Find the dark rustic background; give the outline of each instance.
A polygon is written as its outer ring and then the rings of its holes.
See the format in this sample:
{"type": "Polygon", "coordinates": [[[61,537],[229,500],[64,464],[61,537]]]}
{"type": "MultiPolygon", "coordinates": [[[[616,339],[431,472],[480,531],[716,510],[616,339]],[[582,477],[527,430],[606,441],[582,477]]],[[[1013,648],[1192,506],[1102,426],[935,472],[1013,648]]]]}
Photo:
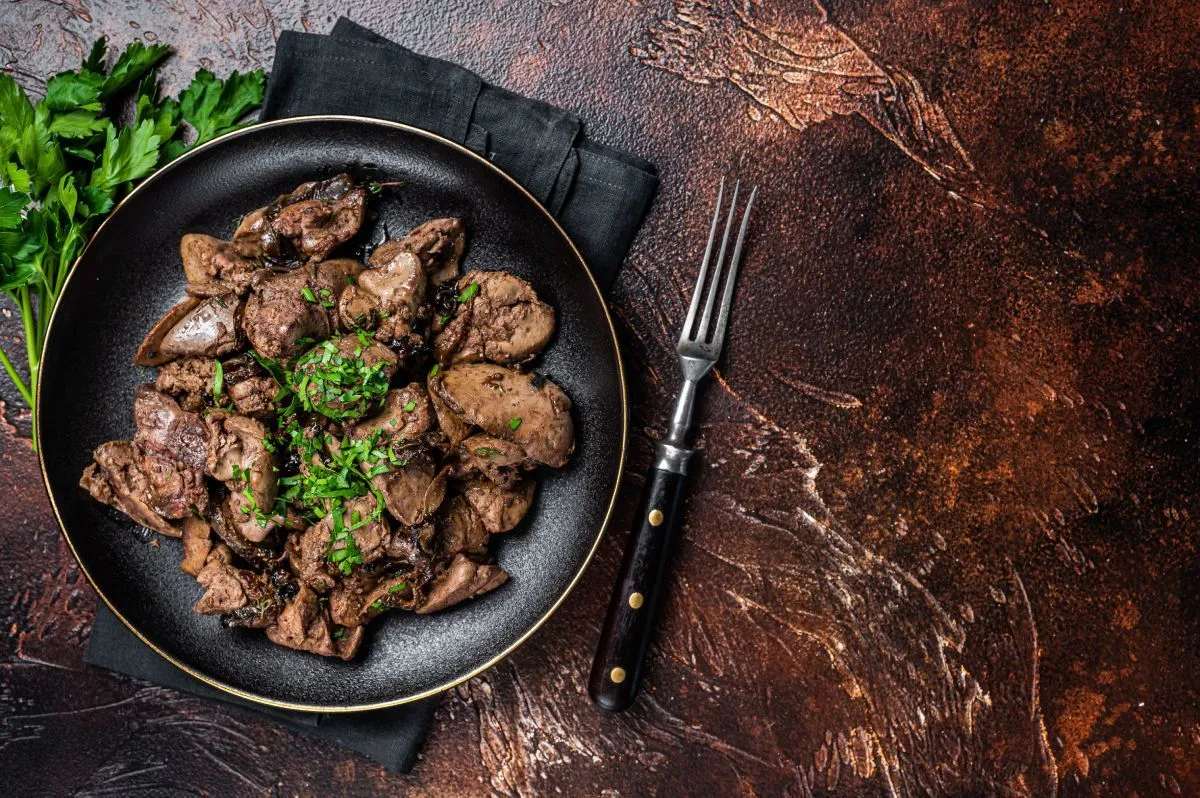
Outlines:
{"type": "MultiPolygon", "coordinates": [[[[173,43],[177,53],[165,69],[175,90],[194,69],[269,68],[275,35],[287,28],[328,31],[338,11],[420,51],[457,60],[494,82],[578,111],[593,136],[658,163],[663,189],[612,296],[633,387],[632,473],[646,465],[676,378],[671,346],[717,173],[736,165],[765,186],[738,298],[729,353],[700,413],[703,459],[643,700],[625,716],[602,715],[589,704],[582,686],[619,553],[626,510],[584,583],[552,621],[508,661],[448,695],[414,774],[398,778],[362,758],[192,698],[83,667],[80,657],[96,601],[61,543],[28,445],[26,413],[9,389],[0,440],[0,614],[0,767],[8,794],[394,794],[813,795],[1195,795],[1200,793],[1200,547],[1197,542],[1197,196],[1200,16],[1190,2],[927,0],[808,2],[721,0],[557,0],[333,3],[322,0],[19,0],[0,5],[0,64],[34,93],[54,71],[74,66],[97,35],[173,43]]],[[[4,308],[4,343],[21,329],[4,308]]],[[[627,509],[641,483],[631,477],[624,490],[627,509]]]]}

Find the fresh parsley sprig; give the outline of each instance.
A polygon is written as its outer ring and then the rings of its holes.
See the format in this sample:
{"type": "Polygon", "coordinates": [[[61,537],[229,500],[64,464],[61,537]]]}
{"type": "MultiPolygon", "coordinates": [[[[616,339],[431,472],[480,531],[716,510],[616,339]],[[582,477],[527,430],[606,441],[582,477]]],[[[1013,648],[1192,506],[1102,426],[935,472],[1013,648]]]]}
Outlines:
{"type": "Polygon", "coordinates": [[[96,227],[135,183],[190,148],[238,127],[240,118],[260,105],[266,80],[261,70],[220,79],[203,69],[177,99],[161,98],[155,71],[171,50],[165,45],[133,42],[118,55],[111,67],[106,67],[107,43],[100,38],[77,70],[56,74],[46,84],[46,96],[34,104],[10,75],[0,72],[0,289],[9,295],[22,318],[28,377],[24,379],[7,351],[0,347],[0,364],[30,407],[35,409],[37,374],[50,315],[69,271],[96,227]],[[132,104],[133,118],[122,123],[125,102],[132,104]]]}

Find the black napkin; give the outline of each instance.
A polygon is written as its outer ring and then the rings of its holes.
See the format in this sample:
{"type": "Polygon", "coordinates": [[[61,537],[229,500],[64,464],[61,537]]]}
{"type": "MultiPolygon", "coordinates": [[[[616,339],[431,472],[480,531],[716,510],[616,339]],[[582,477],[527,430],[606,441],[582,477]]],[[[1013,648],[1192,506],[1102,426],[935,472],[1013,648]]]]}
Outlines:
{"type": "MultiPolygon", "coordinates": [[[[267,89],[262,116],[264,120],[311,114],[347,114],[388,119],[429,130],[459,143],[488,158],[524,186],[558,219],[580,250],[602,289],[609,288],[637,231],[658,183],[654,167],[644,160],[588,140],[578,116],[485,83],[473,73],[449,62],[418,55],[344,18],[338,21],[330,37],[285,31],[278,40],[274,68],[267,89]]],[[[431,724],[439,698],[393,708],[347,715],[294,712],[253,704],[211,687],[179,670],[141,643],[102,605],[98,610],[85,659],[88,663],[164,686],[228,703],[238,709],[266,716],[302,734],[334,741],[368,756],[392,770],[408,772],[431,724]]]]}
{"type": "Polygon", "coordinates": [[[591,141],[584,133],[580,119],[574,114],[485,83],[477,75],[453,63],[418,55],[342,17],[328,36],[285,31],[278,39],[274,69],[263,105],[263,119],[319,114],[351,114],[398,121],[439,134],[481,154],[518,181],[555,216],[579,248],[602,290],[610,286],[648,207],[658,181],[654,167],[645,160],[591,141]]]}
{"type": "Polygon", "coordinates": [[[367,756],[394,772],[409,772],[432,722],[440,696],[388,709],[349,714],[339,713],[323,714],[285,710],[247,701],[212,687],[177,668],[140,641],[105,606],[99,605],[85,657],[87,663],[201,697],[225,702],[237,710],[266,717],[300,734],[333,741],[367,756]]]}

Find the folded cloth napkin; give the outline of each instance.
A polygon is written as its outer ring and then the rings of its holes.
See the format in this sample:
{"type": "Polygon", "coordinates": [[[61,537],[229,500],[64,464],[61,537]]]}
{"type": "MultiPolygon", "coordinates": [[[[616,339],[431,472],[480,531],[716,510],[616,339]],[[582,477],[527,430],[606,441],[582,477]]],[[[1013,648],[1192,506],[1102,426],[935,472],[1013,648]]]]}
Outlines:
{"type": "Polygon", "coordinates": [[[600,287],[606,290],[612,283],[653,196],[658,180],[654,167],[645,160],[591,141],[584,133],[580,119],[574,114],[485,83],[477,75],[455,64],[418,55],[342,17],[328,36],[285,31],[278,40],[274,69],[264,98],[263,119],[274,119],[301,115],[346,114],[388,119],[428,130],[465,146],[483,156],[517,180],[555,216],[582,253],[600,287]]]}
{"type": "Polygon", "coordinates": [[[177,668],[140,641],[102,604],[97,611],[85,658],[87,663],[200,697],[220,700],[240,711],[269,718],[295,732],[320,739],[331,740],[367,756],[392,771],[406,773],[411,769],[433,719],[440,697],[428,699],[387,709],[350,714],[301,712],[275,708],[245,700],[210,686],[177,668]]]}
{"type": "MultiPolygon", "coordinates": [[[[346,114],[387,119],[426,129],[463,145],[485,157],[522,184],[557,218],[580,250],[602,289],[609,288],[637,231],[657,185],[656,171],[647,161],[587,140],[578,116],[484,83],[477,75],[449,62],[418,55],[344,18],[339,20],[330,36],[285,32],[280,37],[261,115],[265,120],[313,114],[346,114]]],[[[390,770],[408,772],[433,719],[438,697],[386,710],[349,714],[319,714],[280,710],[249,702],[218,690],[177,669],[140,642],[110,611],[100,606],[85,657],[88,663],[203,697],[221,700],[239,709],[266,716],[302,734],[336,741],[377,761],[390,770]]]]}

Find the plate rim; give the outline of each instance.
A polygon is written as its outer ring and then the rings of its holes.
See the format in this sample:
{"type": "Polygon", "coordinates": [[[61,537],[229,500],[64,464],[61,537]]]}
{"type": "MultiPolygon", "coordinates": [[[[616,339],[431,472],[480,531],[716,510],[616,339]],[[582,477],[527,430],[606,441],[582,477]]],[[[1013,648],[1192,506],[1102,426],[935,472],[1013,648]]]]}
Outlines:
{"type": "MultiPolygon", "coordinates": [[[[60,299],[77,274],[77,267],[105,227],[132,198],[180,164],[197,154],[216,147],[227,141],[270,128],[325,122],[351,122],[414,134],[448,147],[483,165],[512,185],[545,216],[566,242],[596,295],[604,316],[616,361],[621,422],[620,448],[609,502],[587,554],[565,588],[535,623],[499,653],[466,673],[415,694],[388,701],[349,705],[318,705],[274,699],[239,688],[203,673],[154,644],[119,611],[99,587],[79,555],[59,509],[45,463],[41,424],[36,431],[37,456],[44,489],[48,497],[60,532],[85,578],[109,611],[144,644],[168,662],[198,680],[224,692],[258,704],[303,712],[346,713],[376,710],[408,704],[446,692],[495,666],[516,651],[553,616],[575,589],[594,558],[611,523],[624,472],[628,443],[629,408],[624,366],[618,339],[607,302],[583,256],[572,239],[541,202],[510,175],[485,158],[456,142],[426,130],[399,122],[355,115],[318,114],[258,122],[219,136],[186,152],[153,173],[129,192],[100,224],[74,262],[59,294],[60,299]]],[[[43,361],[38,370],[35,410],[40,419],[42,413],[42,380],[46,369],[43,361]]],[[[51,340],[61,303],[56,302],[46,329],[45,344],[51,340]]]]}

